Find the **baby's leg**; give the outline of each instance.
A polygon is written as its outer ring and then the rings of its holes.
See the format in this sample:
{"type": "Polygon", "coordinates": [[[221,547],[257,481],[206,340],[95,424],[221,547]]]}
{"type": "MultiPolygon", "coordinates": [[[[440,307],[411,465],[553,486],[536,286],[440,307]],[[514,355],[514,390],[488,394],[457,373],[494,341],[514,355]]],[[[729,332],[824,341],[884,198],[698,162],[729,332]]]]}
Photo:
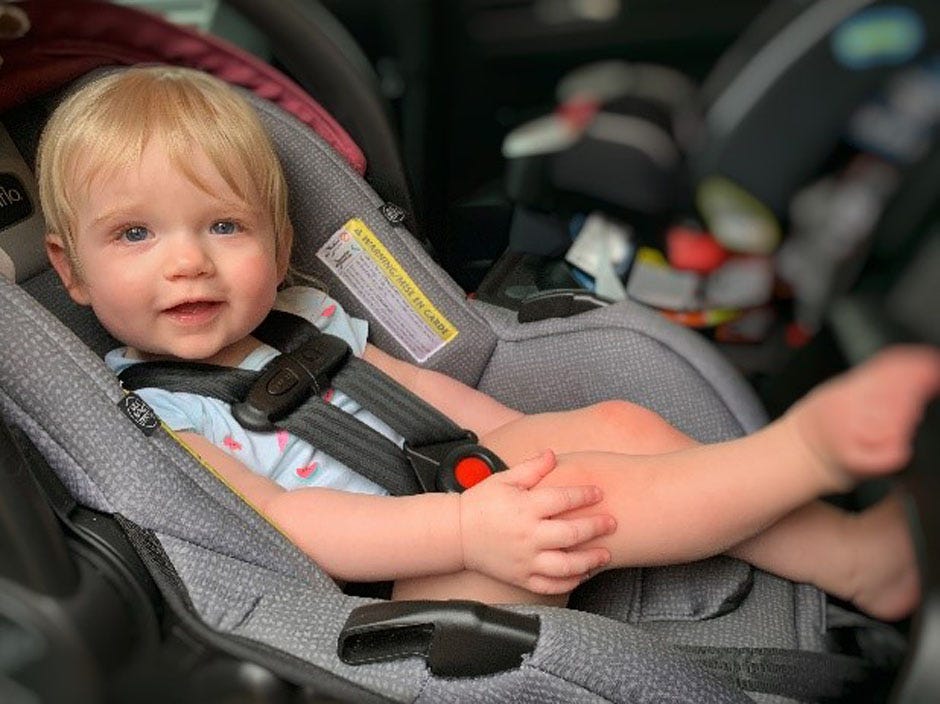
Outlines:
{"type": "Polygon", "coordinates": [[[596,484],[603,489],[606,501],[597,508],[611,513],[618,519],[618,532],[603,544],[613,550],[613,564],[659,564],[715,554],[753,536],[817,496],[849,489],[855,480],[900,469],[909,456],[911,440],[923,408],[940,390],[940,351],[931,347],[894,347],[848,373],[822,385],[780,419],[753,435],[730,442],[696,446],[687,438],[635,412],[623,413],[625,427],[637,416],[645,426],[640,439],[626,433],[612,434],[596,412],[586,411],[523,418],[495,431],[483,441],[513,464],[518,449],[531,454],[534,444],[545,442],[558,451],[587,449],[585,445],[629,454],[635,445],[667,445],[661,454],[647,455],[577,452],[559,457],[559,468],[542,480],[549,483],[596,484]],[[657,542],[653,530],[666,537],[657,542]],[[669,453],[669,445],[683,448],[669,453]]]}
{"type": "MultiPolygon", "coordinates": [[[[850,601],[874,617],[891,620],[906,616],[916,606],[920,595],[920,583],[912,541],[899,497],[892,495],[860,514],[850,514],[818,502],[794,512],[767,530],[732,549],[729,553],[789,579],[813,583],[830,593],[850,601]]],[[[940,353],[932,347],[900,347],[890,349],[850,372],[816,389],[789,412],[807,445],[835,477],[847,487],[856,480],[898,469],[909,460],[912,436],[926,403],[940,391],[940,353]]]]}
{"type": "MultiPolygon", "coordinates": [[[[782,418],[756,434],[736,441],[696,447],[693,442],[646,412],[620,404],[606,404],[583,411],[522,418],[482,439],[511,465],[545,446],[575,452],[559,457],[559,467],[543,481],[554,484],[596,484],[604,490],[605,502],[590,510],[610,512],[618,518],[618,532],[596,542],[612,552],[611,567],[666,564],[697,559],[735,548],[734,554],[793,579],[807,579],[885,615],[905,607],[886,607],[856,593],[856,580],[844,580],[844,568],[811,574],[810,563],[844,553],[836,541],[823,540],[815,531],[837,536],[841,523],[820,504],[789,514],[819,495],[849,488],[852,478],[894,470],[903,463],[921,407],[940,389],[940,357],[935,350],[912,348],[889,351],[868,364],[821,387],[782,418]],[[821,549],[810,555],[797,548],[815,541],[821,549]],[[576,452],[586,446],[614,450],[610,452],[576,452]],[[806,542],[798,537],[812,534],[814,539],[806,542]],[[741,544],[765,531],[759,540],[741,544]]],[[[888,508],[858,518],[857,537],[867,539],[890,522],[888,508]]],[[[519,592],[510,589],[510,598],[497,601],[518,600],[519,592]]],[[[910,575],[914,559],[902,558],[910,575]]],[[[444,578],[453,587],[461,577],[444,578]]]]}
{"type": "MultiPolygon", "coordinates": [[[[940,392],[940,350],[925,346],[897,346],[878,355],[868,362],[818,387],[788,411],[786,421],[792,420],[799,434],[797,440],[806,445],[814,456],[808,460],[820,462],[833,472],[835,483],[849,488],[859,479],[895,471],[907,462],[911,438],[925,404],[940,392]]],[[[500,446],[512,455],[531,456],[548,447],[558,454],[595,451],[639,455],[663,454],[693,447],[698,443],[669,424],[654,412],[630,402],[613,400],[571,411],[544,413],[521,417],[485,435],[482,441],[490,447],[500,446]]]]}
{"type": "MultiPolygon", "coordinates": [[[[851,602],[870,615],[885,620],[894,620],[907,616],[920,600],[920,583],[915,554],[900,499],[892,494],[875,506],[859,514],[847,512],[818,500],[799,508],[755,536],[729,549],[726,554],[742,559],[759,568],[797,582],[812,584],[829,593],[851,602]]],[[[559,606],[566,604],[568,595],[546,595],[527,592],[476,573],[462,573],[402,581],[396,584],[395,599],[470,599],[493,603],[536,603],[559,606]]]]}
{"type": "Polygon", "coordinates": [[[727,554],[743,559],[757,567],[794,581],[812,584],[833,595],[854,603],[858,608],[879,619],[894,620],[907,616],[916,606],[920,597],[920,581],[913,544],[900,498],[893,493],[874,506],[860,513],[847,512],[822,502],[814,502],[798,509],[758,535],[730,549],[727,554]]]}
{"type": "MultiPolygon", "coordinates": [[[[722,552],[762,530],[822,491],[825,474],[805,464],[799,443],[785,443],[782,452],[777,435],[790,432],[785,426],[732,443],[697,446],[671,453],[655,455],[632,455],[598,452],[579,452],[558,456],[558,466],[541,483],[559,486],[590,485],[600,486],[605,494],[601,503],[579,514],[609,513],[617,518],[617,531],[584,547],[604,547],[611,555],[610,567],[656,565],[691,561],[722,552]],[[763,469],[753,457],[768,457],[763,469]]],[[[518,590],[502,589],[482,578],[459,575],[398,584],[397,598],[482,598],[495,601],[517,601],[523,598],[518,590]]],[[[507,436],[499,442],[484,441],[511,465],[524,459],[507,436]]]]}
{"type": "Polygon", "coordinates": [[[505,458],[510,465],[519,456],[532,456],[549,447],[558,455],[594,451],[632,455],[657,455],[693,447],[698,443],[671,425],[655,412],[637,404],[621,400],[609,400],[570,411],[548,412],[523,416],[488,433],[481,438],[481,442],[492,449],[498,447],[512,456],[505,458]]]}

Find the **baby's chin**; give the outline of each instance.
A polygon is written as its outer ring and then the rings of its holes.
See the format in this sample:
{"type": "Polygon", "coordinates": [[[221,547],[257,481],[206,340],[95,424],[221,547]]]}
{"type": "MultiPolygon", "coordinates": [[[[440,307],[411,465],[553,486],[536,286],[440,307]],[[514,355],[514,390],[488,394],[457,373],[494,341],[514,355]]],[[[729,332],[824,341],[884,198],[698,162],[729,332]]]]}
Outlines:
{"type": "Polygon", "coordinates": [[[217,350],[213,351],[208,355],[193,353],[176,354],[171,352],[155,350],[146,350],[130,346],[126,346],[125,357],[141,361],[168,361],[195,362],[201,362],[214,356],[220,351],[217,350]]]}
{"type": "Polygon", "coordinates": [[[203,344],[179,345],[170,349],[156,346],[151,347],[137,346],[127,343],[125,355],[127,358],[142,361],[167,361],[194,362],[224,366],[237,366],[262,343],[249,334],[231,343],[220,346],[216,344],[208,344],[204,339],[203,344]]]}

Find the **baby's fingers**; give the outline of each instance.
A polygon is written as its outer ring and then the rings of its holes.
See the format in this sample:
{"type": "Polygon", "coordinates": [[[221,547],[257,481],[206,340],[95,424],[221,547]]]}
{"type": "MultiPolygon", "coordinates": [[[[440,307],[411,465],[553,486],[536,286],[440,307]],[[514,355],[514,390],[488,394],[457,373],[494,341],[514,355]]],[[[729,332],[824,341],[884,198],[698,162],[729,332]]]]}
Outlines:
{"type": "Polygon", "coordinates": [[[533,576],[539,576],[558,579],[566,579],[573,578],[582,579],[586,575],[607,565],[610,560],[610,552],[603,548],[591,548],[587,549],[570,551],[558,550],[547,551],[540,554],[533,563],[533,576]]]}
{"type": "Polygon", "coordinates": [[[516,464],[504,471],[495,475],[503,482],[524,489],[531,489],[556,467],[556,459],[554,453],[550,450],[545,450],[535,456],[516,464]]]}
{"type": "Polygon", "coordinates": [[[525,588],[535,593],[544,594],[564,594],[570,592],[610,562],[610,554],[606,549],[600,548],[569,552],[563,551],[550,551],[541,554],[536,562],[537,572],[529,577],[525,588]]]}
{"type": "Polygon", "coordinates": [[[542,521],[536,530],[534,537],[538,544],[546,549],[556,549],[571,548],[599,537],[613,533],[617,526],[615,518],[607,514],[601,514],[568,519],[554,519],[542,521]]]}
{"type": "Polygon", "coordinates": [[[529,591],[537,594],[548,595],[568,594],[589,578],[591,575],[586,573],[578,576],[565,578],[554,578],[541,575],[535,575],[530,578],[525,588],[529,591]]]}
{"type": "Polygon", "coordinates": [[[565,513],[572,510],[597,504],[603,497],[602,491],[597,486],[560,486],[556,487],[539,487],[530,492],[537,510],[541,516],[547,517],[565,513]]]}

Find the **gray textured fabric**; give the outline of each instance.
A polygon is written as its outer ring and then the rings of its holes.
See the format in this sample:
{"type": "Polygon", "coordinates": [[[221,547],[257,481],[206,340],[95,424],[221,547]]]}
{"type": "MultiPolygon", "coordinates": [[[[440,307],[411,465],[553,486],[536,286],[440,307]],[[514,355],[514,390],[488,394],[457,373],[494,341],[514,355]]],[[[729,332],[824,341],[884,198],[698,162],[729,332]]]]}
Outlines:
{"type": "Polygon", "coordinates": [[[63,287],[56,273],[50,268],[22,283],[23,288],[72,331],[87,346],[101,358],[110,350],[120,345],[100,324],[89,307],[79,307],[71,299],[63,287]]]}
{"type": "Polygon", "coordinates": [[[370,339],[388,352],[409,360],[408,353],[376,319],[374,313],[366,309],[315,255],[317,250],[350,218],[361,218],[420,287],[424,294],[460,330],[457,338],[429,359],[425,366],[445,372],[471,385],[476,385],[495,344],[495,336],[483,319],[466,304],[465,294],[430,258],[415,239],[403,228],[392,226],[378,210],[384,201],[337,154],[316,135],[306,130],[299,130],[296,121],[268,103],[253,99],[274,139],[291,188],[290,210],[295,229],[295,246],[292,262],[297,269],[324,283],[331,296],[341,301],[351,314],[371,320],[370,339]],[[310,174],[317,174],[316,185],[310,184],[310,174]]]}
{"type": "Polygon", "coordinates": [[[541,617],[541,631],[538,646],[518,671],[502,676],[480,678],[477,682],[430,680],[422,693],[421,702],[582,702],[605,701],[628,702],[686,702],[700,704],[711,702],[751,702],[750,698],[717,682],[668,647],[663,640],[636,628],[587,614],[555,609],[531,609],[541,617]],[[562,677],[562,682],[547,681],[545,677],[549,673],[562,677]]]}
{"type": "MultiPolygon", "coordinates": [[[[542,618],[542,633],[535,651],[520,670],[465,682],[431,678],[419,660],[352,668],[340,663],[335,653],[336,637],[349,609],[361,602],[343,595],[321,571],[162,431],[147,439],[115,407],[122,391],[98,358],[112,342],[91,317],[68,301],[52,274],[41,274],[23,285],[43,306],[10,282],[0,283],[0,413],[25,429],[81,504],[118,513],[157,535],[201,617],[214,629],[260,641],[402,701],[742,701],[744,695],[726,689],[668,650],[668,643],[824,648],[822,602],[817,590],[796,586],[723,558],[686,566],[603,575],[580,594],[578,604],[611,618],[571,610],[531,609],[542,618]],[[67,332],[56,318],[79,333],[67,332]]],[[[623,304],[572,319],[519,325],[510,313],[481,304],[468,305],[462,292],[426,255],[409,233],[389,225],[378,211],[381,199],[324,143],[274,107],[254,99],[279,148],[292,189],[291,209],[297,231],[295,266],[327,283],[328,290],[356,315],[373,318],[314,256],[319,246],[351,216],[363,219],[461,333],[427,363],[525,410],[572,407],[608,398],[627,398],[653,408],[684,431],[707,442],[759,428],[764,419],[753,395],[716,353],[698,337],[666,323],[639,306],[623,304]]],[[[404,351],[380,325],[372,325],[372,340],[395,355],[404,351]]]]}
{"type": "Polygon", "coordinates": [[[737,609],[752,589],[753,569],[745,563],[728,557],[718,557],[707,561],[656,568],[620,570],[600,575],[581,587],[573,604],[576,608],[637,624],[653,621],[698,621],[716,618],[737,609]]]}
{"type": "Polygon", "coordinates": [[[418,659],[352,668],[341,663],[335,653],[336,638],[349,609],[362,601],[343,595],[315,566],[161,431],[147,439],[114,407],[121,390],[97,358],[20,289],[4,281],[0,283],[0,324],[21,334],[0,336],[0,401],[3,414],[25,428],[63,476],[81,476],[97,493],[79,499],[103,510],[114,510],[157,535],[184,584],[195,608],[210,627],[273,645],[308,662],[400,700],[436,701],[438,691],[487,693],[504,702],[520,685],[543,701],[570,701],[572,696],[589,699],[596,687],[601,701],[658,701],[666,683],[688,701],[734,701],[740,698],[681,661],[669,662],[659,641],[628,625],[568,610],[542,609],[542,637],[525,670],[459,683],[431,678],[418,659]],[[57,384],[42,384],[43,374],[57,373],[57,384]],[[585,658],[570,655],[584,650],[585,658]]]}
{"type": "Polygon", "coordinates": [[[346,596],[333,585],[315,584],[304,573],[288,577],[281,572],[262,568],[174,537],[162,536],[161,543],[187,587],[191,600],[206,623],[217,630],[270,644],[294,656],[335,673],[362,686],[401,701],[412,701],[429,676],[422,660],[414,658],[398,662],[355,667],[344,664],[337,655],[337,644],[340,631],[350,610],[366,601],[346,596]]]}
{"type": "Polygon", "coordinates": [[[512,312],[477,302],[475,307],[493,327],[499,341],[480,382],[479,388],[528,412],[557,408],[572,408],[612,398],[628,399],[655,411],[684,432],[705,443],[722,440],[755,430],[766,422],[766,416],[754,394],[728,362],[698,335],[669,323],[645,307],[627,301],[574,317],[519,324],[512,312]]]}

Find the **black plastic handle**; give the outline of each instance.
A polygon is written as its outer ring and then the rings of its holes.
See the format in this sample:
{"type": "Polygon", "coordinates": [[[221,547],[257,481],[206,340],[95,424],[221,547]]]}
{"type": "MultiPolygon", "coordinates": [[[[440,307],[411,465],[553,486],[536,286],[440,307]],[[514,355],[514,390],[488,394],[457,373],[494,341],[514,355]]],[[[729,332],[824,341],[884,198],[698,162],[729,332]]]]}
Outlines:
{"type": "Polygon", "coordinates": [[[452,678],[481,676],[518,668],[525,656],[532,653],[537,643],[540,631],[540,622],[537,616],[522,614],[486,605],[478,602],[453,600],[449,601],[415,601],[381,602],[358,607],[352,611],[339,636],[338,653],[343,662],[354,665],[391,661],[417,656],[425,659],[433,675],[452,678]]]}

